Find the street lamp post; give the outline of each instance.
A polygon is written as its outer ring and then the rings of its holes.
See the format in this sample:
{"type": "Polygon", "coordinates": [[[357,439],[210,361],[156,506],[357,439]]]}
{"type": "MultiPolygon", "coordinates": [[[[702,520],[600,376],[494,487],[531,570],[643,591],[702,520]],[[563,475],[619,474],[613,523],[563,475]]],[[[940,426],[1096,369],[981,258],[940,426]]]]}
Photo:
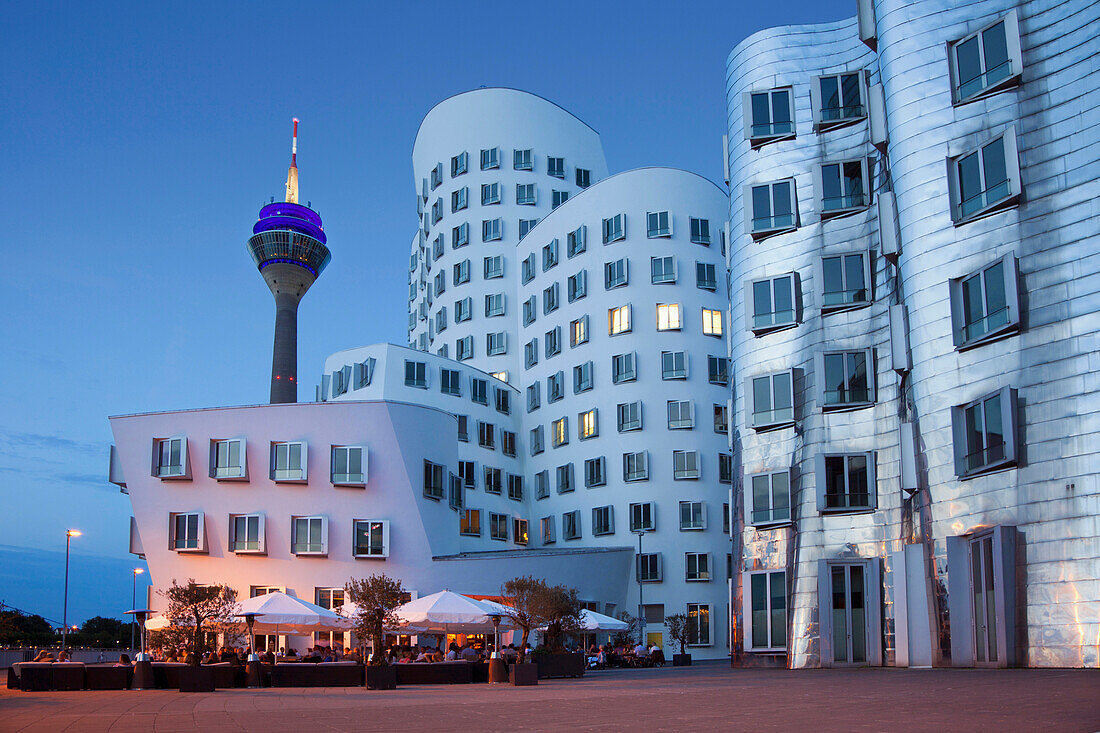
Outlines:
{"type": "MultiPolygon", "coordinates": [[[[138,575],[145,571],[141,568],[134,568],[132,572],[133,576],[133,590],[132,607],[136,609],[136,580],[138,575]]],[[[130,649],[133,651],[135,642],[135,620],[132,618],[131,627],[131,640],[130,649]]]]}
{"type": "Polygon", "coordinates": [[[645,629],[646,625],[645,610],[643,598],[643,586],[641,570],[642,554],[642,538],[644,534],[644,530],[638,530],[635,532],[638,536],[638,558],[636,564],[636,569],[639,587],[639,643],[645,644],[645,629]]]}
{"type": "Polygon", "coordinates": [[[70,544],[72,537],[78,537],[82,534],[79,530],[71,529],[66,530],[66,547],[65,578],[63,608],[62,649],[63,651],[66,647],[68,629],[67,620],[67,599],[68,587],[69,565],[69,556],[70,544]]]}

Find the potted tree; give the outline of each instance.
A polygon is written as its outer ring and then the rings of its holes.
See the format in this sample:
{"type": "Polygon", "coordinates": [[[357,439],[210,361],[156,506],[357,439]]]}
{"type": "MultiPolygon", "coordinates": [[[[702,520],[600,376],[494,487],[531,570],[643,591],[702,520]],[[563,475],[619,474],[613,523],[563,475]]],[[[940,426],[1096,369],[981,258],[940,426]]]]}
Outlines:
{"type": "Polygon", "coordinates": [[[549,588],[543,580],[528,576],[512,578],[505,583],[501,593],[504,603],[508,608],[506,615],[522,630],[521,641],[517,662],[509,667],[509,682],[515,686],[537,685],[538,681],[538,668],[536,664],[529,662],[526,657],[526,647],[532,630],[549,624],[552,620],[547,602],[549,588]]]}
{"type": "Polygon", "coordinates": [[[585,653],[567,652],[564,647],[566,637],[577,634],[580,630],[583,609],[576,590],[562,585],[546,587],[544,602],[546,609],[546,615],[552,620],[546,625],[545,642],[548,651],[536,659],[540,678],[559,677],[574,677],[583,676],[585,667],[585,653]]]}
{"type": "Polygon", "coordinates": [[[673,667],[691,666],[691,656],[685,650],[693,629],[691,620],[684,614],[674,614],[665,617],[665,625],[668,629],[670,637],[679,645],[680,653],[673,655],[673,667]]]}
{"type": "Polygon", "coordinates": [[[198,585],[193,578],[181,586],[174,578],[171,586],[158,593],[168,601],[166,616],[173,626],[190,627],[191,633],[187,646],[190,653],[190,667],[180,669],[180,692],[213,692],[214,686],[214,668],[199,666],[204,649],[204,624],[228,626],[233,623],[238,609],[235,590],[226,585],[198,585]]]}
{"type": "Polygon", "coordinates": [[[393,611],[405,602],[407,595],[401,582],[378,572],[364,579],[350,579],[344,588],[349,600],[355,604],[357,610],[352,619],[354,632],[361,641],[370,638],[372,653],[365,669],[365,686],[369,689],[395,689],[397,685],[397,670],[389,664],[383,649],[384,639],[384,629],[398,627],[401,622],[393,611]]]}

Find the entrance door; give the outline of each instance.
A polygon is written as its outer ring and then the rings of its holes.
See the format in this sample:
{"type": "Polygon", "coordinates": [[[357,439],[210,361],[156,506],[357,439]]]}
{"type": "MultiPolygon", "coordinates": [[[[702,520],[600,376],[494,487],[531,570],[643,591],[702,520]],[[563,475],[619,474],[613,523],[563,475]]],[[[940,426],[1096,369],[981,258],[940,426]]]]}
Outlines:
{"type": "Polygon", "coordinates": [[[995,574],[993,564],[993,535],[986,535],[970,541],[971,581],[971,594],[973,606],[974,636],[974,660],[976,664],[994,664],[998,663],[997,628],[995,605],[995,574]]]}
{"type": "Polygon", "coordinates": [[[831,566],[832,624],[832,641],[833,663],[839,665],[867,665],[867,610],[864,565],[835,564],[831,566]]]}

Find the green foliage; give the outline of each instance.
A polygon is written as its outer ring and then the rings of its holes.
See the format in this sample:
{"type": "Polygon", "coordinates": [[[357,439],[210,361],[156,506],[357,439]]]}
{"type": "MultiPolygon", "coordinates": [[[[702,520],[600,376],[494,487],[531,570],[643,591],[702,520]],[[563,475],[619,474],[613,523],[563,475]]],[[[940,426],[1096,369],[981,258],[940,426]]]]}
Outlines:
{"type": "Polygon", "coordinates": [[[393,611],[405,602],[408,596],[400,580],[391,578],[382,573],[376,573],[364,579],[350,579],[345,586],[345,591],[349,600],[357,606],[357,613],[352,618],[355,633],[360,640],[370,638],[372,643],[373,655],[370,663],[374,666],[384,666],[387,662],[383,652],[384,628],[397,628],[401,622],[393,611]]]}
{"type": "Polygon", "coordinates": [[[171,586],[157,593],[169,601],[166,616],[173,625],[187,627],[191,630],[190,642],[187,646],[193,654],[192,663],[197,665],[203,651],[203,638],[204,624],[227,627],[240,621],[235,616],[239,607],[236,601],[236,591],[227,585],[200,585],[190,578],[185,585],[181,585],[173,578],[171,586]]]}
{"type": "Polygon", "coordinates": [[[668,628],[670,637],[680,645],[680,654],[685,654],[686,645],[693,631],[693,621],[686,615],[682,613],[670,615],[665,617],[665,626],[668,628]]]}
{"type": "Polygon", "coordinates": [[[55,644],[59,638],[55,633],[51,625],[42,617],[38,615],[29,615],[14,610],[0,610],[0,645],[9,646],[49,646],[55,644]]]}
{"type": "Polygon", "coordinates": [[[628,624],[627,630],[617,631],[612,635],[611,641],[612,647],[633,647],[640,633],[641,625],[640,619],[634,616],[626,610],[619,612],[619,619],[628,624]]]}
{"type": "Polygon", "coordinates": [[[565,586],[550,586],[543,580],[528,576],[514,578],[506,582],[501,592],[505,605],[510,606],[507,614],[522,631],[518,663],[525,663],[526,648],[531,630],[543,627],[547,627],[547,638],[558,645],[565,634],[574,632],[579,628],[581,607],[576,590],[565,586]]]}

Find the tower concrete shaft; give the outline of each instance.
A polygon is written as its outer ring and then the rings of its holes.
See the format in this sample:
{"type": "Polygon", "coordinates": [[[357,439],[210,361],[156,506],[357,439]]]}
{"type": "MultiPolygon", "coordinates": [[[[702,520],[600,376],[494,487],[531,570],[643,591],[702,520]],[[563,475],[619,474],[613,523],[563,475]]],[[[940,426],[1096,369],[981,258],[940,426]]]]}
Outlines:
{"type": "Polygon", "coordinates": [[[271,404],[297,402],[297,310],[302,297],[316,279],[309,271],[292,264],[277,263],[266,266],[262,273],[275,299],[276,309],[270,393],[271,404]]]}

